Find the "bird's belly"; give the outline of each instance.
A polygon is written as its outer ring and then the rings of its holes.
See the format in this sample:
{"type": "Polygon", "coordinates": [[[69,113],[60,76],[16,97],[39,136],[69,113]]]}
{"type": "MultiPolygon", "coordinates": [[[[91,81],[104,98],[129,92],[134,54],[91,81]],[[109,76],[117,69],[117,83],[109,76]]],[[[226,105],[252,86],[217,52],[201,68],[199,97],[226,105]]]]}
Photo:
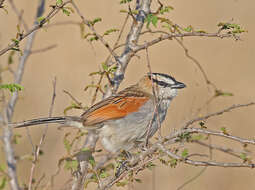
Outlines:
{"type": "MultiPolygon", "coordinates": [[[[145,104],[139,111],[128,115],[123,118],[118,119],[105,122],[103,127],[100,130],[99,134],[101,138],[101,142],[105,149],[110,152],[115,153],[121,150],[129,150],[134,147],[137,142],[141,142],[145,141],[149,124],[153,117],[152,124],[150,130],[149,137],[154,135],[158,128],[158,123],[156,117],[154,114],[154,107],[149,104],[145,104]]],[[[163,109],[164,113],[162,111],[160,107],[159,111],[161,111],[160,118],[160,123],[164,120],[167,109],[163,109]]]]}

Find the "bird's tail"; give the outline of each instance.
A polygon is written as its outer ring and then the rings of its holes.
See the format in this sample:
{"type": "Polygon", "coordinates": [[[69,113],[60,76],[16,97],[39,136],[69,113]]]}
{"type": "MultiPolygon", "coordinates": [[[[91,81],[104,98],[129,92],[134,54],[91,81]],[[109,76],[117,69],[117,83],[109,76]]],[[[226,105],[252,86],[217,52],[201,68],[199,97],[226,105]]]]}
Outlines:
{"type": "Polygon", "coordinates": [[[80,117],[64,116],[62,117],[51,117],[35,119],[17,123],[11,123],[8,125],[14,128],[19,128],[38,125],[44,124],[55,123],[72,126],[73,127],[83,128],[82,121],[80,117]]]}

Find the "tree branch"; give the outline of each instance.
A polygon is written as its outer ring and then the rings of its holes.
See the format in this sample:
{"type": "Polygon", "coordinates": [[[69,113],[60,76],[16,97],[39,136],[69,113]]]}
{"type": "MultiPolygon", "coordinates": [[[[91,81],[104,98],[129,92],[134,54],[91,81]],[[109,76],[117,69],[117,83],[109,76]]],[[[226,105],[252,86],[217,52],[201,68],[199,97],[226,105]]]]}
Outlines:
{"type": "Polygon", "coordinates": [[[126,40],[124,49],[121,55],[118,59],[118,67],[116,71],[114,76],[112,89],[109,88],[106,93],[105,97],[109,97],[112,93],[116,92],[119,87],[120,84],[124,78],[125,71],[132,56],[134,56],[133,48],[137,46],[136,45],[140,36],[145,20],[146,16],[150,13],[150,10],[151,0],[141,0],[141,3],[140,1],[136,1],[136,8],[139,12],[132,24],[126,40]]]}
{"type": "MultiPolygon", "coordinates": [[[[46,23],[60,11],[66,4],[70,3],[70,1],[67,1],[65,2],[59,6],[54,6],[52,10],[50,12],[44,19],[39,22],[41,23],[37,23],[37,21],[33,28],[28,31],[27,33],[19,35],[18,40],[17,38],[18,43],[25,39],[27,37],[31,35],[36,31],[41,28],[46,23]]],[[[17,42],[13,42],[5,48],[0,51],[0,56],[4,54],[10,50],[16,47],[17,46],[17,42]]],[[[43,15],[41,14],[37,14],[36,19],[43,15]]],[[[40,13],[39,11],[38,13],[40,13]]],[[[31,37],[30,38],[31,40],[31,37]]]]}
{"type": "Polygon", "coordinates": [[[251,102],[246,104],[241,104],[233,105],[220,111],[209,114],[205,116],[199,117],[189,121],[185,124],[183,128],[187,128],[188,127],[194,123],[200,121],[209,119],[210,117],[219,116],[217,115],[222,115],[223,113],[228,112],[235,109],[243,107],[246,107],[250,106],[255,105],[255,102],[251,102]]]}

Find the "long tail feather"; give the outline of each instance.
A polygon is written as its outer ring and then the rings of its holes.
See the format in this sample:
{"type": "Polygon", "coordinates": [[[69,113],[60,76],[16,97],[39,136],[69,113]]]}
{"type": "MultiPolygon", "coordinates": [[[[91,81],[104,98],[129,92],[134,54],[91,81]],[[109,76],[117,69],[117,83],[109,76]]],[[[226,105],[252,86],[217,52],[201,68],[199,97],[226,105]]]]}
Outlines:
{"type": "Polygon", "coordinates": [[[68,116],[64,117],[51,117],[35,119],[17,123],[11,123],[8,125],[14,128],[19,128],[31,126],[45,124],[53,123],[57,123],[61,124],[68,125],[80,128],[83,127],[82,123],[81,118],[77,117],[73,117],[68,116]]]}

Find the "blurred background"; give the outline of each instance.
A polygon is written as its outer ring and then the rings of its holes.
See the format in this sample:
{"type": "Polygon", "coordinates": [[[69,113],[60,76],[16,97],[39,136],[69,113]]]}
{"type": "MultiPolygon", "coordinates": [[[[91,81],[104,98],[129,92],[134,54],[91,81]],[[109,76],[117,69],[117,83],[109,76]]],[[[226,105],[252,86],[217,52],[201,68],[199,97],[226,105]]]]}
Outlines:
{"type": "MultiPolygon", "coordinates": [[[[214,95],[213,89],[207,86],[201,73],[195,64],[185,56],[183,48],[174,40],[166,40],[148,49],[153,72],[161,72],[170,74],[187,85],[186,89],[180,91],[179,96],[173,101],[166,120],[163,125],[162,132],[165,136],[191,119],[204,114],[220,110],[233,104],[247,103],[255,100],[255,78],[254,74],[255,68],[254,60],[255,56],[255,30],[254,14],[255,1],[249,0],[244,1],[238,0],[216,0],[212,1],[194,0],[189,1],[181,0],[165,0],[164,3],[175,7],[168,16],[174,22],[185,27],[191,25],[196,29],[204,30],[208,32],[217,32],[217,23],[222,22],[233,22],[241,25],[248,32],[241,35],[241,40],[225,39],[201,37],[188,37],[183,40],[188,49],[189,53],[199,61],[211,81],[221,90],[233,93],[235,96],[219,97],[205,106],[206,102],[214,95]],[[202,107],[201,111],[197,111],[202,107]]],[[[31,55],[28,59],[22,83],[24,90],[20,93],[20,97],[16,107],[13,122],[48,116],[53,89],[52,82],[57,77],[56,98],[53,115],[57,116],[62,115],[65,108],[71,105],[71,99],[62,90],[67,90],[85,106],[90,106],[91,101],[94,90],[84,91],[85,86],[91,83],[93,78],[89,77],[89,73],[99,70],[101,64],[108,55],[108,51],[98,42],[90,43],[81,38],[79,26],[69,24],[42,29],[37,32],[33,48],[35,50],[57,44],[56,48],[45,52],[31,55]]],[[[182,189],[194,189],[199,190],[230,189],[234,190],[255,188],[254,177],[254,170],[246,168],[227,168],[209,167],[199,178],[182,189]]],[[[138,176],[143,183],[134,183],[134,189],[176,189],[186,181],[198,174],[204,168],[180,164],[175,168],[166,167],[156,162],[157,166],[153,172],[149,171],[140,172],[138,176]]],[[[120,28],[126,16],[118,11],[127,7],[119,4],[119,0],[96,0],[94,1],[77,1],[78,6],[87,19],[102,18],[102,22],[96,25],[96,29],[101,34],[111,28],[120,28]]],[[[222,127],[226,127],[229,133],[246,138],[255,138],[255,107],[248,107],[239,109],[209,120],[206,125],[209,129],[218,130],[222,127]]],[[[43,173],[47,174],[46,181],[56,171],[58,160],[66,154],[63,143],[64,134],[69,131],[75,134],[76,130],[69,129],[59,130],[53,124],[48,130],[46,140],[43,146],[44,155],[40,159],[36,169],[35,178],[39,178],[43,173]]],[[[0,10],[0,49],[5,48],[16,35],[18,19],[7,0],[6,2],[8,14],[0,10]]],[[[132,59],[127,69],[125,77],[120,89],[134,83],[143,75],[148,72],[145,53],[140,51],[139,56],[132,59]]],[[[24,9],[23,16],[31,28],[37,5],[37,1],[30,1],[26,0],[20,1],[14,1],[19,10],[24,9]]],[[[32,150],[24,128],[14,132],[22,135],[19,144],[15,145],[15,153],[19,156],[30,154],[32,150]]],[[[28,182],[32,162],[26,159],[18,162],[18,175],[21,184],[28,182]]],[[[62,21],[81,21],[76,13],[69,16],[60,13],[51,20],[50,24],[62,21]]],[[[63,171],[55,178],[55,189],[63,188],[63,183],[70,178],[70,172],[63,171]]],[[[226,147],[228,146],[242,151],[242,145],[217,138],[213,138],[212,143],[226,147]]],[[[30,130],[34,144],[38,144],[44,127],[31,127],[30,130]]],[[[241,161],[214,151],[213,160],[229,162],[241,161]]],[[[207,153],[209,150],[198,145],[192,145],[192,152],[207,153]]],[[[9,52],[0,57],[0,65],[7,65],[9,52]]],[[[118,32],[105,38],[111,45],[115,42],[118,32]]],[[[3,75],[5,83],[12,82],[13,76],[6,72],[3,75]]],[[[49,5],[54,4],[55,0],[47,1],[45,15],[50,11],[49,5]]],[[[73,110],[67,113],[71,115],[80,115],[82,110],[73,110]]],[[[14,57],[13,69],[15,70],[18,63],[18,53],[14,57]]],[[[128,29],[131,23],[131,18],[121,40],[124,42],[128,29]]],[[[4,155],[1,149],[0,162],[4,162],[4,155]]],[[[154,10],[158,7],[156,2],[152,2],[154,10]]],[[[150,35],[146,40],[152,39],[157,36],[150,35]]],[[[94,190],[93,184],[88,187],[94,190]]],[[[96,76],[93,81],[98,81],[96,76]]],[[[21,42],[22,48],[25,42],[21,42]]],[[[252,146],[247,148],[252,150],[252,146]]],[[[86,28],[86,32],[90,31],[86,28]]]]}

